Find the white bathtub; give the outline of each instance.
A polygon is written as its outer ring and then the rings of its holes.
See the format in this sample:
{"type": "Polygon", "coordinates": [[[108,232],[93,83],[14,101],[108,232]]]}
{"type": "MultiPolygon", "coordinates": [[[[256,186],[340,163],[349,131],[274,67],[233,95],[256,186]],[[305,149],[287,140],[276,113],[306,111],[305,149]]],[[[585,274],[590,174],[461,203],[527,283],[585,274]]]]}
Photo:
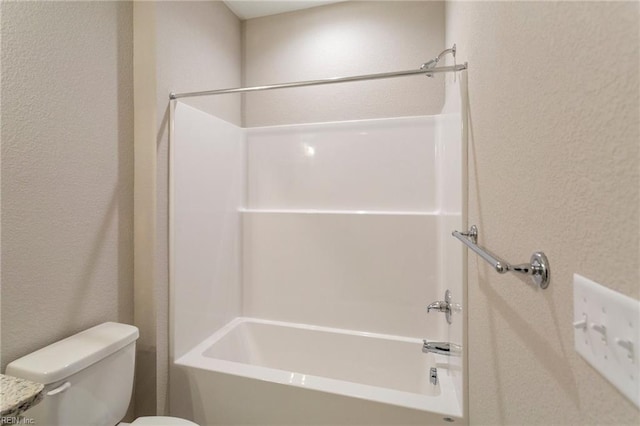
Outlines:
{"type": "Polygon", "coordinates": [[[172,371],[172,414],[190,418],[201,425],[236,424],[270,424],[274,425],[323,424],[341,425],[352,424],[447,424],[452,421],[462,424],[462,413],[443,357],[421,353],[422,341],[418,339],[248,318],[236,318],[175,362],[172,371]],[[430,367],[438,367],[438,385],[431,384],[429,379],[430,367]]]}

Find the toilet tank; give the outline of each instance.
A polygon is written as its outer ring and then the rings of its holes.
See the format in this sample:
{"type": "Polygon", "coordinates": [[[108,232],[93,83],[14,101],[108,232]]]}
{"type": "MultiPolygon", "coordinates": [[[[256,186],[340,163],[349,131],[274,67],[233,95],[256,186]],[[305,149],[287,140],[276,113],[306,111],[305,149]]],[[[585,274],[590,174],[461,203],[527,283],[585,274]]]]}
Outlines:
{"type": "Polygon", "coordinates": [[[138,329],[134,326],[111,322],[107,322],[94,327],[57,342],[12,362],[6,368],[7,375],[28,379],[45,385],[45,397],[40,403],[23,414],[27,419],[34,419],[35,424],[51,426],[114,426],[125,416],[131,397],[133,385],[135,357],[135,342],[139,335],[138,329]]]}

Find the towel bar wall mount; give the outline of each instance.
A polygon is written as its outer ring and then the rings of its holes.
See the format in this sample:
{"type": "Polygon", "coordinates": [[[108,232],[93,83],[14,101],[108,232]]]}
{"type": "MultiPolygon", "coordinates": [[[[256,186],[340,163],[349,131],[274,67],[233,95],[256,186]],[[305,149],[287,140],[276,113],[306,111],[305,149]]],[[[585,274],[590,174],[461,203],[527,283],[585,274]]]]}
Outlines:
{"type": "Polygon", "coordinates": [[[483,248],[477,245],[478,229],[474,224],[467,232],[452,231],[452,235],[458,239],[486,261],[493,266],[496,272],[503,274],[507,272],[513,272],[530,275],[534,283],[542,289],[547,289],[550,279],[550,272],[548,259],[543,252],[534,252],[531,257],[530,263],[526,263],[517,265],[512,265],[505,261],[498,258],[483,248]]]}

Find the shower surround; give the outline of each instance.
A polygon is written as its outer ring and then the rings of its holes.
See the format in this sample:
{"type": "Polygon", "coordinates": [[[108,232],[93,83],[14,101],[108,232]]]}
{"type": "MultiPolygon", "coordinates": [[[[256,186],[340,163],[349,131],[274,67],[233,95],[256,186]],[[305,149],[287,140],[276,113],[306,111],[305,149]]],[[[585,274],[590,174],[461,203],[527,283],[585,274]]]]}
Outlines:
{"type": "Polygon", "coordinates": [[[443,314],[426,312],[426,304],[443,298],[446,288],[453,290],[454,302],[463,305],[463,249],[449,240],[451,230],[464,227],[462,212],[462,173],[463,147],[460,114],[350,121],[243,129],[179,102],[175,106],[173,136],[171,146],[171,413],[205,424],[385,424],[463,421],[463,359],[421,353],[422,339],[463,344],[464,311],[455,313],[453,324],[448,325],[443,314]],[[430,384],[430,367],[438,368],[438,384],[430,384]]]}

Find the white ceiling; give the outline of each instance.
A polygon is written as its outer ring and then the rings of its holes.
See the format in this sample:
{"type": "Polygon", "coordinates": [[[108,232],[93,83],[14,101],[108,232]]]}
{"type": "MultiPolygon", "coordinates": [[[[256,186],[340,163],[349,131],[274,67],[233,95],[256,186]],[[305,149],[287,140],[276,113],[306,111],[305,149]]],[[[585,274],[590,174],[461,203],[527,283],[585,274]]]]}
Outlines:
{"type": "Polygon", "coordinates": [[[260,0],[247,1],[235,0],[224,0],[228,7],[242,20],[283,13],[310,8],[326,4],[337,3],[344,0],[323,1],[313,0],[294,0],[282,1],[260,0]]]}

